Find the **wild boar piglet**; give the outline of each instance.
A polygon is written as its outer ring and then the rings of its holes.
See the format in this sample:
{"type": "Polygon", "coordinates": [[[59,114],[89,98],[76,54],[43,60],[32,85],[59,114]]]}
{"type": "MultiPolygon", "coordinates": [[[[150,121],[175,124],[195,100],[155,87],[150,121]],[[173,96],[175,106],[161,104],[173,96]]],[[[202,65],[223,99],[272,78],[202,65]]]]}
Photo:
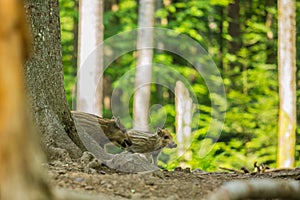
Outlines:
{"type": "Polygon", "coordinates": [[[173,138],[169,131],[165,129],[158,128],[156,132],[154,133],[148,131],[144,131],[132,129],[127,132],[129,137],[132,142],[132,145],[126,149],[130,152],[137,153],[141,153],[145,154],[145,155],[150,162],[151,160],[151,155],[154,164],[157,165],[158,156],[163,148],[176,148],[177,144],[173,141],[173,138]]]}
{"type": "Polygon", "coordinates": [[[102,147],[106,146],[104,145],[111,142],[115,144],[124,148],[125,148],[131,145],[132,143],[123,124],[121,123],[119,118],[106,119],[93,114],[77,111],[71,111],[76,126],[77,128],[82,130],[89,134],[101,147],[102,147]]]}

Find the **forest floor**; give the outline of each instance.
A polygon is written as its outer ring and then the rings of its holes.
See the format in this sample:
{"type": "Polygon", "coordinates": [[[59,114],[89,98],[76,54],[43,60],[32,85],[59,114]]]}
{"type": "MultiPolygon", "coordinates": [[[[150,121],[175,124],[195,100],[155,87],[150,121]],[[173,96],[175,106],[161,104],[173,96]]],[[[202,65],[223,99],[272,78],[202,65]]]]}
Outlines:
{"type": "Polygon", "coordinates": [[[162,170],[157,172],[136,174],[130,174],[113,170],[101,165],[95,168],[91,168],[79,161],[54,161],[46,165],[48,169],[51,184],[57,188],[70,190],[81,193],[85,193],[101,195],[102,199],[165,199],[171,200],[184,199],[206,199],[209,194],[219,188],[223,183],[234,180],[247,180],[255,178],[267,178],[284,180],[289,179],[296,180],[300,180],[300,169],[286,170],[282,170],[270,172],[258,173],[251,173],[221,172],[206,172],[199,170],[190,171],[189,169],[184,169],[178,168],[173,171],[162,170]]]}

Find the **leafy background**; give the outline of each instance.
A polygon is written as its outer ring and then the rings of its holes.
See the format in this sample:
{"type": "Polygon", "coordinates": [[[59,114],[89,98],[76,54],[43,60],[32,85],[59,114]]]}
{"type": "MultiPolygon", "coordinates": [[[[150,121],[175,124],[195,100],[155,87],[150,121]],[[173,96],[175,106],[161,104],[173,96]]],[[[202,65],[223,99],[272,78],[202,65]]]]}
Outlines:
{"type": "MultiPolygon", "coordinates": [[[[155,26],[167,28],[186,34],[201,44],[209,53],[221,72],[226,89],[227,107],[225,124],[221,136],[208,155],[203,158],[199,156],[200,148],[210,147],[213,143],[212,139],[204,138],[210,121],[211,104],[209,95],[206,85],[195,69],[182,58],[168,52],[155,50],[154,62],[171,67],[182,74],[192,85],[192,89],[201,103],[197,108],[201,114],[199,119],[195,119],[198,128],[193,130],[193,141],[187,152],[190,156],[178,157],[174,151],[166,149],[161,156],[160,165],[172,169],[181,163],[194,169],[198,168],[210,171],[216,170],[221,166],[239,168],[244,166],[251,169],[254,161],[267,164],[271,167],[275,167],[276,161],[278,117],[278,103],[277,40],[277,5],[275,1],[239,0],[239,7],[236,7],[238,1],[228,0],[217,1],[213,0],[177,0],[175,1],[156,1],[155,26]]],[[[72,99],[75,92],[77,65],[78,5],[78,1],[60,0],[61,27],[65,86],[68,103],[72,109],[72,99]]],[[[105,39],[123,31],[130,30],[137,28],[138,10],[137,0],[109,0],[105,1],[104,12],[105,39]]],[[[111,117],[110,99],[113,89],[117,87],[117,80],[127,72],[135,67],[135,52],[130,52],[120,57],[106,69],[104,76],[104,117],[111,117]]],[[[165,127],[175,133],[175,118],[174,95],[172,91],[159,85],[151,85],[151,104],[157,103],[162,104],[166,114],[160,110],[152,116],[153,123],[159,123],[160,115],[167,114],[165,127]]],[[[300,130],[298,125],[297,130],[296,165],[300,166],[300,143],[300,130]]],[[[300,22],[300,2],[296,2],[296,22],[300,22]]],[[[295,23],[297,27],[296,44],[300,46],[300,23],[295,23]]],[[[300,71],[297,70],[297,108],[299,106],[299,81],[300,71]]],[[[297,69],[299,68],[300,51],[297,51],[297,69]]],[[[124,120],[125,126],[129,124],[130,116],[124,120]]],[[[132,96],[129,106],[132,113],[132,96]]],[[[120,101],[125,98],[123,94],[120,94],[120,101]]],[[[299,112],[296,113],[299,119],[299,112]]]]}

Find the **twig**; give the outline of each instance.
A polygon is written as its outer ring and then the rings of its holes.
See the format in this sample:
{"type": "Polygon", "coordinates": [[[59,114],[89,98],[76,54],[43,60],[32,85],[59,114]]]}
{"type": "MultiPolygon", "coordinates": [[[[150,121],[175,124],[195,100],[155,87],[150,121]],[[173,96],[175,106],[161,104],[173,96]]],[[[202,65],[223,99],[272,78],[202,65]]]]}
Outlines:
{"type": "Polygon", "coordinates": [[[253,198],[274,198],[295,199],[299,199],[300,195],[300,183],[296,181],[291,180],[283,181],[279,181],[268,179],[254,179],[247,181],[232,181],[227,183],[222,186],[218,190],[208,197],[208,200],[235,200],[253,198]]]}

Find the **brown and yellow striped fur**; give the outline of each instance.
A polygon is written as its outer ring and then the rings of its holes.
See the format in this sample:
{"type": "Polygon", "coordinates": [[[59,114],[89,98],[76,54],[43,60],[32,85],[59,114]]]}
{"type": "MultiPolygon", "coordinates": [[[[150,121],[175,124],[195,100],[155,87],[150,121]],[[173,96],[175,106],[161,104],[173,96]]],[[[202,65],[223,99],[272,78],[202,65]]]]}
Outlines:
{"type": "Polygon", "coordinates": [[[164,147],[169,148],[176,148],[177,144],[173,141],[173,138],[171,134],[166,129],[162,129],[158,128],[156,132],[156,133],[145,131],[136,130],[132,129],[127,132],[129,137],[132,142],[132,145],[126,149],[130,152],[139,153],[144,153],[148,159],[148,160],[152,159],[149,157],[152,156],[152,158],[153,162],[156,166],[157,164],[158,157],[161,151],[164,147]]]}
{"type": "Polygon", "coordinates": [[[111,142],[117,145],[119,145],[125,148],[131,145],[132,143],[128,136],[127,132],[125,128],[121,123],[119,118],[106,119],[93,114],[77,111],[71,111],[75,124],[77,128],[82,130],[89,134],[101,147],[102,147],[106,146],[104,145],[111,142]]]}

